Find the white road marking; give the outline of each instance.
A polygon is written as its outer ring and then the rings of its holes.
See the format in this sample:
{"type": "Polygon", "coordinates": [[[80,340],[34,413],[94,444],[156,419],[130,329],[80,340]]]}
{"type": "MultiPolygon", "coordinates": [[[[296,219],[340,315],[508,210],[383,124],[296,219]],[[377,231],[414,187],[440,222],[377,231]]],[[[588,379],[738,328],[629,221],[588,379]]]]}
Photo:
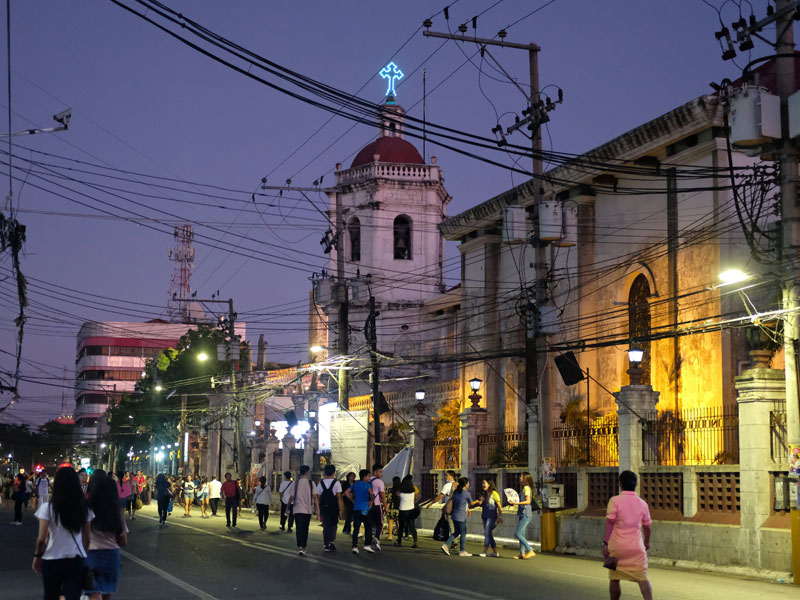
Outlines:
{"type": "Polygon", "coordinates": [[[163,570],[132,554],[124,550],[120,550],[121,555],[128,559],[149,570],[184,590],[203,600],[218,600],[217,598],[191,585],[163,570]]]}

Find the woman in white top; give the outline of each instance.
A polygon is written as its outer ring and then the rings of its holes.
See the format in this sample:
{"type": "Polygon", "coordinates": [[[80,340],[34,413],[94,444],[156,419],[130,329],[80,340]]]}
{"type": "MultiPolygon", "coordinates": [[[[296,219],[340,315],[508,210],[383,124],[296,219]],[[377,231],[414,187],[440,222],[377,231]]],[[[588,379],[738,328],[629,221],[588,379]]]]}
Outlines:
{"type": "Polygon", "coordinates": [[[253,501],[254,505],[258,512],[259,525],[262,531],[266,531],[267,527],[268,514],[271,501],[271,489],[269,485],[267,485],[267,478],[263,475],[260,479],[260,484],[254,490],[253,501]]]}
{"type": "Polygon", "coordinates": [[[412,476],[409,474],[404,477],[399,487],[399,525],[396,546],[401,546],[402,542],[403,536],[409,534],[413,536],[413,548],[417,548],[417,533],[415,522],[419,514],[419,509],[416,504],[419,496],[419,490],[413,483],[412,476]]]}
{"type": "Polygon", "coordinates": [[[197,499],[200,505],[201,511],[201,518],[208,518],[207,511],[209,506],[210,494],[210,489],[208,481],[206,477],[202,477],[201,484],[199,490],[197,494],[197,499]]]}
{"type": "Polygon", "coordinates": [[[120,570],[120,547],[126,546],[128,529],[119,510],[119,502],[118,489],[114,481],[101,470],[96,470],[92,475],[92,483],[88,501],[89,508],[95,516],[91,523],[87,562],[95,573],[95,587],[91,590],[85,590],[91,600],[111,600],[111,593],[116,593],[120,570]]]}
{"type": "Polygon", "coordinates": [[[66,600],[79,600],[81,596],[84,570],[87,555],[85,549],[89,545],[90,535],[90,524],[94,516],[87,506],[77,473],[72,467],[61,467],[55,476],[50,502],[43,503],[34,514],[39,520],[39,530],[36,542],[32,567],[35,573],[42,573],[43,579],[45,600],[58,600],[59,596],[64,596],[66,600]]]}

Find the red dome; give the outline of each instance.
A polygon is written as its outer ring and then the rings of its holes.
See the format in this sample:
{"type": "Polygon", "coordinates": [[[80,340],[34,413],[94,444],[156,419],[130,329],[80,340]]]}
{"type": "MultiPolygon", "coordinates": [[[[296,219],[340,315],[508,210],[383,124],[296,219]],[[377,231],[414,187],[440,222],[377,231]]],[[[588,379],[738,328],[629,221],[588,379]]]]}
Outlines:
{"type": "Polygon", "coordinates": [[[379,138],[366,146],[357,154],[352,163],[350,169],[374,162],[374,155],[379,154],[379,162],[388,163],[424,164],[424,160],[414,145],[402,138],[386,136],[379,138]]]}

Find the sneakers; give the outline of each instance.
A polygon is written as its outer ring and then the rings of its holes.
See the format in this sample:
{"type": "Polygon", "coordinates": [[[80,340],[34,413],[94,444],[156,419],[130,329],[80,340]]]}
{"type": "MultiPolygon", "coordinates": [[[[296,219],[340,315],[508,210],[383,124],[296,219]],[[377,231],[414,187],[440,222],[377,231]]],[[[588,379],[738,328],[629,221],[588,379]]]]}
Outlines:
{"type": "Polygon", "coordinates": [[[324,546],[323,548],[324,552],[329,552],[331,551],[329,546],[324,546]]]}
{"type": "Polygon", "coordinates": [[[368,546],[364,546],[364,551],[368,553],[375,553],[375,551],[372,547],[368,546]]]}
{"type": "Polygon", "coordinates": [[[448,546],[446,545],[448,544],[443,544],[441,547],[441,549],[445,554],[449,556],[450,555],[450,551],[448,546]]]}
{"type": "Polygon", "coordinates": [[[373,542],[373,544],[376,550],[381,551],[380,541],[376,540],[373,542]]]}
{"type": "Polygon", "coordinates": [[[477,556],[481,557],[485,557],[490,556],[492,555],[488,555],[485,553],[481,553],[477,556]]]}
{"type": "Polygon", "coordinates": [[[359,554],[359,550],[358,547],[353,547],[352,549],[352,553],[355,554],[359,554]]]}
{"type": "Polygon", "coordinates": [[[336,547],[334,543],[330,543],[332,544],[329,544],[328,549],[329,552],[336,552],[336,547]]]}
{"type": "Polygon", "coordinates": [[[532,558],[536,556],[536,554],[532,549],[520,557],[523,559],[528,559],[532,558]]]}
{"type": "Polygon", "coordinates": [[[298,551],[298,555],[303,556],[307,555],[304,548],[299,548],[298,551]]]}
{"type": "Polygon", "coordinates": [[[278,528],[282,531],[285,531],[285,527],[284,526],[280,526],[280,528],[278,528]]]}
{"type": "Polygon", "coordinates": [[[463,557],[468,557],[473,555],[467,551],[461,551],[458,556],[463,557]]]}
{"type": "Polygon", "coordinates": [[[418,545],[415,541],[412,546],[413,550],[414,549],[418,548],[418,545]]]}

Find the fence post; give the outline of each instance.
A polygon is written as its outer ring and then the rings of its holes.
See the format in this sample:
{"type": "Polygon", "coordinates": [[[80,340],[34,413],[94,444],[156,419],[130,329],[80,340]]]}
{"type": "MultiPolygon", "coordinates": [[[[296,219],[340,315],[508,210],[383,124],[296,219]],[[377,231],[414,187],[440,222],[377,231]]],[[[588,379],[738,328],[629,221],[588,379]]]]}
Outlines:
{"type": "Polygon", "coordinates": [[[411,448],[412,458],[412,470],[418,483],[421,485],[421,476],[423,471],[424,461],[424,441],[433,439],[433,423],[432,418],[424,413],[424,406],[420,404],[417,408],[417,412],[412,418],[410,423],[411,429],[409,436],[409,444],[411,448]]]}
{"type": "Polygon", "coordinates": [[[761,541],[760,526],[770,515],[771,484],[769,469],[771,462],[770,413],[774,406],[785,401],[785,380],[783,371],[760,366],[743,371],[742,375],[735,378],[739,416],[740,491],[741,513],[741,541],[752,555],[760,555],[761,541]]]}
{"type": "Polygon", "coordinates": [[[539,473],[543,459],[540,455],[540,449],[541,445],[540,440],[540,425],[538,405],[534,403],[526,405],[528,436],[528,469],[533,477],[534,481],[539,481],[539,473]]]}
{"type": "Polygon", "coordinates": [[[282,451],[282,470],[283,472],[291,470],[291,452],[295,447],[296,442],[294,438],[288,433],[282,440],[283,444],[282,451]]]}
{"type": "Polygon", "coordinates": [[[577,510],[580,512],[585,511],[588,507],[589,494],[588,481],[588,469],[584,468],[579,468],[577,471],[577,481],[576,485],[577,489],[577,510]]]}
{"type": "Polygon", "coordinates": [[[650,385],[641,385],[633,384],[621,388],[619,392],[614,393],[618,408],[619,472],[629,470],[638,474],[643,466],[642,449],[643,445],[642,426],[641,420],[654,411],[659,398],[660,392],[654,391],[650,385]]]}
{"type": "Polygon", "coordinates": [[[488,412],[484,409],[472,409],[468,408],[458,415],[461,421],[461,459],[460,470],[461,476],[470,478],[477,465],[478,451],[477,443],[479,434],[484,432],[490,416],[488,412]]]}

